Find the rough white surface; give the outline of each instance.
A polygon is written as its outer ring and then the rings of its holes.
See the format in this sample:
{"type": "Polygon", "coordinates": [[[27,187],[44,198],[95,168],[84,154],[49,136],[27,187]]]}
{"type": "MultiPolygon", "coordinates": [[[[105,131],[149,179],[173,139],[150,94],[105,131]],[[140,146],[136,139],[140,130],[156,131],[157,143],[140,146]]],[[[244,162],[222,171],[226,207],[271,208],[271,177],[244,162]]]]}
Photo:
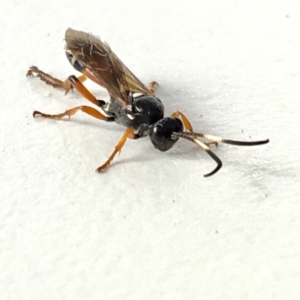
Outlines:
{"type": "MultiPolygon", "coordinates": [[[[110,1],[95,0],[75,1],[20,1],[4,1],[1,5],[1,72],[0,149],[1,153],[0,264],[0,299],[169,299],[298,299],[300,292],[300,186],[299,166],[300,58],[300,17],[298,1],[198,1],[110,1]],[[182,141],[166,154],[154,150],[148,139],[128,142],[106,174],[98,175],[93,171],[107,158],[124,130],[116,125],[99,122],[79,113],[69,121],[54,121],[31,118],[33,109],[54,114],[80,104],[89,104],[76,93],[66,95],[38,80],[25,78],[28,67],[34,65],[62,79],[76,73],[64,57],[64,30],[69,27],[100,35],[144,83],[155,79],[161,84],[157,94],[164,102],[167,115],[178,108],[187,114],[196,130],[236,139],[254,140],[269,138],[271,143],[258,147],[238,147],[222,145],[213,151],[222,159],[224,165],[220,172],[211,178],[202,177],[216,165],[205,153],[192,144],[182,141]]],[[[107,99],[106,91],[91,83],[86,84],[98,98],[107,99]]]]}

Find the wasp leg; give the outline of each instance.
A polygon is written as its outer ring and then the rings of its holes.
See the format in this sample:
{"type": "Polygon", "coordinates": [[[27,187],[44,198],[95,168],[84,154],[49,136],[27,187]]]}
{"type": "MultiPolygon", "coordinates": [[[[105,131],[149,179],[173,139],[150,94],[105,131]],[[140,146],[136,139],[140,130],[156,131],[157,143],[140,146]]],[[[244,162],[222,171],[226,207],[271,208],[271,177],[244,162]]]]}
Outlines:
{"type": "Polygon", "coordinates": [[[34,76],[34,73],[43,81],[47,84],[52,86],[55,88],[61,88],[65,90],[65,94],[67,94],[70,90],[74,88],[84,97],[91,102],[98,106],[102,107],[105,103],[103,100],[97,100],[95,96],[88,91],[86,87],[82,84],[87,78],[85,75],[82,75],[77,78],[76,76],[72,75],[68,77],[65,81],[62,81],[40,70],[35,66],[31,66],[26,75],[27,77],[30,76],[34,76]]]}
{"type": "Polygon", "coordinates": [[[128,138],[133,139],[135,139],[139,138],[139,135],[135,134],[133,129],[131,128],[127,128],[116,146],[114,150],[105,163],[96,169],[96,172],[103,172],[110,164],[113,160],[115,156],[118,152],[121,152],[121,150],[125,143],[128,138]]]}
{"type": "MultiPolygon", "coordinates": [[[[175,117],[181,117],[182,120],[185,127],[188,131],[193,132],[192,126],[188,119],[183,113],[179,111],[174,111],[176,112],[173,112],[172,116],[175,117]]],[[[207,146],[210,147],[210,145],[213,145],[218,146],[218,142],[214,141],[210,141],[212,142],[201,142],[203,143],[207,146]]]]}
{"type": "Polygon", "coordinates": [[[156,81],[151,81],[153,82],[150,82],[148,87],[151,94],[154,95],[156,90],[159,85],[156,81]]]}
{"type": "MultiPolygon", "coordinates": [[[[68,77],[65,81],[63,81],[58,79],[42,71],[35,66],[31,66],[28,71],[26,75],[27,77],[34,76],[35,73],[37,77],[38,77],[44,82],[49,85],[53,86],[55,88],[61,88],[65,90],[65,94],[69,94],[68,93],[73,87],[68,77]]],[[[79,82],[83,82],[88,78],[84,75],[82,75],[78,77],[79,82]]]]}
{"type": "Polygon", "coordinates": [[[179,111],[176,111],[172,113],[172,117],[181,117],[182,120],[185,127],[188,131],[193,132],[192,126],[188,119],[183,113],[179,111]]]}
{"type": "Polygon", "coordinates": [[[104,115],[94,108],[87,106],[78,106],[76,107],[75,107],[65,111],[64,113],[53,115],[43,113],[38,111],[34,111],[33,113],[33,117],[41,117],[51,119],[60,119],[65,116],[68,116],[69,118],[73,115],[78,111],[80,110],[85,113],[97,119],[103,120],[106,121],[114,121],[114,117],[108,117],[104,115]]]}
{"type": "Polygon", "coordinates": [[[218,146],[218,142],[214,141],[209,141],[211,142],[205,142],[204,144],[208,146],[209,148],[211,145],[215,145],[217,147],[218,146]]]}
{"type": "MultiPolygon", "coordinates": [[[[74,88],[85,98],[94,104],[100,107],[102,107],[105,103],[105,101],[96,99],[96,97],[83,85],[81,80],[75,76],[73,75],[72,75],[68,77],[68,79],[73,88],[74,88]]],[[[84,76],[83,74],[82,76],[84,76]]]]}

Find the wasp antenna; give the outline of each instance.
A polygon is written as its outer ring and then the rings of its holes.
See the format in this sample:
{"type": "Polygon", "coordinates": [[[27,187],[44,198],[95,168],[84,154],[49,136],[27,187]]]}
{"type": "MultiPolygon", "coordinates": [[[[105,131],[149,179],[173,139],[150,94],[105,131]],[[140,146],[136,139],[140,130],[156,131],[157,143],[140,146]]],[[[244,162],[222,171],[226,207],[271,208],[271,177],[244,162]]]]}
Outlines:
{"type": "Polygon", "coordinates": [[[199,140],[195,137],[189,132],[178,133],[176,132],[177,133],[172,133],[177,136],[188,140],[196,144],[204,150],[205,150],[208,155],[217,163],[217,165],[215,169],[209,173],[204,175],[204,177],[207,177],[211,176],[217,172],[222,166],[222,161],[211,151],[207,145],[199,140]]]}
{"type": "Polygon", "coordinates": [[[269,143],[269,139],[258,141],[240,141],[225,139],[224,138],[212,135],[200,133],[190,132],[186,132],[187,135],[192,136],[204,138],[208,140],[215,141],[215,142],[228,144],[240,146],[253,146],[265,144],[269,143]]]}

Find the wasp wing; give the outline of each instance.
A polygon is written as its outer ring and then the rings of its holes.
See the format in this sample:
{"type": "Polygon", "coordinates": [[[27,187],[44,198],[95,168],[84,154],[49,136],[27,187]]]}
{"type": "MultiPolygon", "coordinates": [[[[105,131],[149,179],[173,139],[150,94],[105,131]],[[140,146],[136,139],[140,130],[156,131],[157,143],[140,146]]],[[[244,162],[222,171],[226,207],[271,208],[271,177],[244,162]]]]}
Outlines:
{"type": "Polygon", "coordinates": [[[148,88],[133,74],[119,58],[114,54],[118,60],[119,60],[122,65],[125,78],[127,82],[127,84],[131,92],[140,92],[146,95],[150,95],[152,94],[148,88]]]}
{"type": "Polygon", "coordinates": [[[91,79],[97,82],[106,88],[110,95],[112,97],[122,106],[126,106],[130,104],[129,92],[140,92],[144,94],[151,94],[148,88],[129,70],[111,49],[107,43],[103,42],[97,36],[80,31],[78,31],[68,28],[65,34],[66,44],[66,50],[71,51],[74,56],[84,67],[84,74],[91,79]]]}

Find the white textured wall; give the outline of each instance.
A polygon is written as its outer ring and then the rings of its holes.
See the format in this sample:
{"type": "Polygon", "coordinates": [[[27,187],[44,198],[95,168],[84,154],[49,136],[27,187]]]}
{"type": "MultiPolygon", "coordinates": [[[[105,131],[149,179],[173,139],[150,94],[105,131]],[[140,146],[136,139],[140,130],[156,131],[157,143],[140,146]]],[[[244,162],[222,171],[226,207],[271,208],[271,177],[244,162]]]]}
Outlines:
{"type": "MultiPolygon", "coordinates": [[[[0,299],[129,299],[223,299],[298,299],[300,291],[300,213],[299,126],[300,98],[300,12],[296,1],[176,1],[91,1],[20,1],[5,1],[1,4],[0,89],[1,96],[0,125],[1,180],[0,199],[0,299]],[[109,170],[100,176],[93,171],[105,161],[122,133],[123,127],[94,120],[79,112],[70,122],[32,119],[32,110],[39,110],[49,113],[58,113],[77,105],[89,103],[76,93],[66,95],[38,80],[25,78],[28,67],[34,65],[62,79],[75,73],[64,56],[64,30],[69,27],[95,33],[108,42],[131,70],[144,82],[157,80],[161,86],[156,95],[164,101],[167,115],[178,108],[187,114],[196,130],[230,138],[252,140],[270,138],[270,144],[252,148],[221,145],[213,151],[223,160],[223,168],[213,177],[206,179],[202,177],[216,165],[205,153],[192,144],[181,140],[169,153],[156,152],[148,139],[128,142],[109,170]]],[[[107,99],[106,91],[91,83],[86,84],[98,98],[107,99]]]]}

